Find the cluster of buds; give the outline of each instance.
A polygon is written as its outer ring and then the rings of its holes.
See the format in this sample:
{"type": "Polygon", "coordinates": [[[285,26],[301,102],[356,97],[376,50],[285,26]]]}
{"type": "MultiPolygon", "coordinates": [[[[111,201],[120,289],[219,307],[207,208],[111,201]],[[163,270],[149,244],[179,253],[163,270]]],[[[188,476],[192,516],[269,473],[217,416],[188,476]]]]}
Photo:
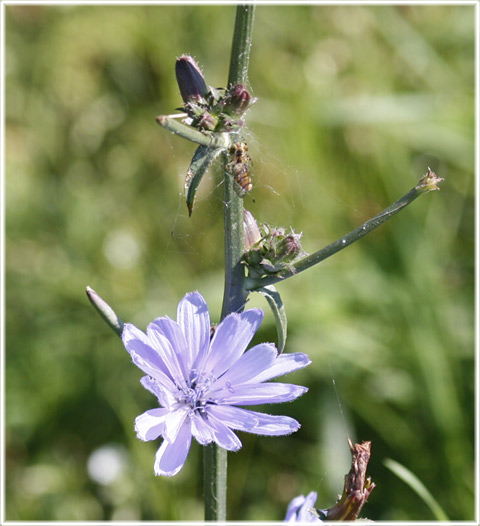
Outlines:
{"type": "Polygon", "coordinates": [[[272,227],[267,224],[258,225],[250,212],[244,210],[245,253],[241,261],[249,268],[251,275],[259,277],[265,275],[280,274],[285,271],[296,272],[292,265],[295,261],[306,254],[303,250],[300,241],[302,234],[298,234],[291,230],[288,234],[284,227],[272,227]]]}
{"type": "Polygon", "coordinates": [[[202,71],[194,59],[188,55],[183,55],[176,60],[176,78],[184,104],[182,109],[187,115],[186,123],[202,131],[219,132],[231,132],[244,125],[242,116],[254,101],[246,87],[240,84],[231,86],[227,88],[219,88],[207,87],[202,71]]]}

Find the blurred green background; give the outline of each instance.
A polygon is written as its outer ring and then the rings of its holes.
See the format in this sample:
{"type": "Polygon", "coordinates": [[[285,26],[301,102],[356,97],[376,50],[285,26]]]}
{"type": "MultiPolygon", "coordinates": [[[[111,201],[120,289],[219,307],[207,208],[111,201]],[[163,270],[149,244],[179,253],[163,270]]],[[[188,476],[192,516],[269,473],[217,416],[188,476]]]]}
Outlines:
{"type": "MultiPolygon", "coordinates": [[[[445,180],[440,191],[423,197],[371,235],[313,269],[278,285],[290,318],[287,352],[308,352],[314,364],[286,380],[310,387],[310,392],[294,403],[264,410],[294,416],[303,424],[300,431],[284,439],[240,434],[245,447],[229,456],[228,513],[229,520],[282,520],[291,497],[317,490],[319,508],[333,506],[351,462],[346,439],[373,441],[369,473],[377,485],[362,515],[375,520],[434,520],[431,511],[415,493],[384,466],[385,458],[395,459],[417,475],[453,520],[474,520],[474,6],[446,5],[378,6],[258,6],[250,66],[250,84],[258,101],[248,113],[248,142],[254,165],[254,189],[244,203],[259,221],[303,231],[304,248],[311,253],[356,227],[412,188],[429,166],[445,180]]],[[[218,321],[223,291],[222,175],[212,170],[202,182],[193,216],[189,219],[182,193],[184,177],[195,146],[157,127],[155,115],[173,112],[181,103],[174,75],[175,57],[188,52],[198,59],[211,86],[226,85],[235,6],[8,6],[6,10],[6,516],[7,520],[202,520],[202,448],[195,442],[184,469],[173,479],[153,477],[153,461],[158,442],[143,443],[134,436],[134,417],[155,405],[155,398],[137,382],[141,376],[118,339],[90,307],[83,289],[90,284],[124,319],[144,328],[155,316],[175,316],[177,303],[187,291],[199,290],[210,304],[212,319],[218,321]]],[[[276,340],[274,322],[269,311],[255,342],[276,340]]],[[[252,296],[250,306],[268,307],[260,297],[252,296]]]]}

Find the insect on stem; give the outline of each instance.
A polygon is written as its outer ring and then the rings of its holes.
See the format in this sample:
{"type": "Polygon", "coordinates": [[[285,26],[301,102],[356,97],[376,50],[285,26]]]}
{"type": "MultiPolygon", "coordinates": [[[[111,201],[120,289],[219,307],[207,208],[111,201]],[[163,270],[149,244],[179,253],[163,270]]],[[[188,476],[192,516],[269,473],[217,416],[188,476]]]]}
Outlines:
{"type": "Polygon", "coordinates": [[[229,151],[230,157],[230,161],[226,166],[227,170],[232,176],[236,184],[236,190],[238,195],[242,197],[247,193],[251,191],[253,187],[252,182],[250,169],[252,161],[247,152],[249,147],[243,142],[239,142],[232,145],[229,151]]]}

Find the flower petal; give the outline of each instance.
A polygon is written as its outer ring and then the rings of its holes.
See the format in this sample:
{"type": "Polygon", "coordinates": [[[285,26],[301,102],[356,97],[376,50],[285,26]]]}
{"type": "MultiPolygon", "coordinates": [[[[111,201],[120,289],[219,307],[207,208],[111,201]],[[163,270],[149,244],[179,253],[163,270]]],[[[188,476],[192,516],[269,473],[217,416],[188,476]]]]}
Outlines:
{"type": "Polygon", "coordinates": [[[275,436],[286,435],[290,434],[296,431],[300,428],[300,424],[294,419],[288,416],[272,415],[240,408],[236,408],[242,411],[257,419],[258,423],[253,429],[247,430],[248,432],[261,435],[275,436]]]}
{"type": "Polygon", "coordinates": [[[288,506],[284,522],[291,522],[293,523],[297,521],[297,513],[300,508],[305,502],[305,495],[300,495],[291,500],[288,506]]]}
{"type": "Polygon", "coordinates": [[[312,512],[312,508],[314,508],[317,498],[317,492],[310,492],[307,496],[304,503],[301,507],[298,513],[298,521],[303,522],[322,522],[316,514],[312,512]]]}
{"type": "Polygon", "coordinates": [[[191,431],[196,440],[201,444],[204,445],[208,444],[214,441],[214,435],[211,428],[203,416],[198,414],[195,412],[191,418],[191,431]]]}
{"type": "Polygon", "coordinates": [[[178,409],[174,410],[170,410],[168,414],[165,419],[165,426],[164,437],[167,442],[173,443],[177,438],[178,434],[184,425],[190,427],[190,423],[187,417],[188,413],[190,412],[190,408],[184,405],[178,409]]]}
{"type": "Polygon", "coordinates": [[[293,499],[290,503],[288,507],[284,522],[292,523],[299,522],[322,522],[311,510],[315,505],[317,498],[317,492],[310,492],[307,496],[301,495],[293,499]]]}
{"type": "Polygon", "coordinates": [[[157,323],[162,323],[162,319],[158,319],[148,325],[147,330],[147,335],[152,346],[161,356],[170,375],[177,386],[186,387],[186,383],[188,379],[184,373],[184,369],[180,363],[181,357],[174,348],[171,341],[163,334],[157,323]]]}
{"type": "Polygon", "coordinates": [[[167,368],[160,355],[152,347],[149,340],[145,334],[132,324],[126,323],[123,330],[122,337],[123,342],[133,361],[142,371],[156,379],[169,390],[176,390],[176,387],[171,378],[167,368]]]}
{"type": "Polygon", "coordinates": [[[208,422],[212,430],[215,442],[221,447],[230,451],[236,451],[241,448],[242,444],[239,438],[221,421],[216,418],[212,415],[208,413],[208,422]]]}
{"type": "Polygon", "coordinates": [[[168,413],[168,410],[163,408],[154,408],[156,409],[149,410],[138,416],[135,420],[135,430],[137,434],[137,437],[143,441],[149,441],[157,438],[163,434],[165,426],[165,418],[168,413]]]}
{"type": "Polygon", "coordinates": [[[229,385],[238,385],[246,382],[250,383],[251,378],[255,377],[266,369],[270,369],[277,356],[277,350],[273,344],[264,343],[253,347],[242,355],[233,365],[229,370],[211,385],[211,389],[214,390],[229,385]]]}
{"type": "Polygon", "coordinates": [[[246,384],[238,386],[231,386],[230,389],[226,388],[220,389],[212,393],[212,397],[220,403],[231,405],[254,405],[268,403],[280,403],[290,401],[300,396],[306,392],[308,388],[291,384],[277,383],[263,383],[259,384],[246,384]]]}
{"type": "Polygon", "coordinates": [[[212,415],[230,428],[245,431],[250,431],[259,424],[259,419],[255,416],[254,412],[243,409],[238,407],[226,405],[210,405],[206,407],[206,409],[209,415],[212,415]]]}
{"type": "Polygon", "coordinates": [[[161,406],[168,408],[175,402],[175,399],[170,391],[163,387],[160,383],[150,376],[141,377],[140,382],[142,386],[156,396],[161,406]]]}
{"type": "Polygon", "coordinates": [[[199,292],[193,292],[187,294],[180,302],[177,309],[177,322],[181,328],[185,337],[188,354],[184,360],[187,370],[191,370],[196,363],[202,359],[203,355],[207,353],[210,341],[210,318],[207,304],[199,292]]]}
{"type": "Polygon", "coordinates": [[[263,311],[256,309],[251,309],[239,314],[234,313],[225,317],[223,321],[217,327],[215,333],[211,342],[209,351],[204,361],[199,368],[203,373],[207,371],[217,377],[218,377],[231,367],[242,355],[249,344],[263,319],[263,311]]]}
{"type": "Polygon", "coordinates": [[[188,454],[191,444],[192,437],[188,423],[184,423],[177,436],[176,440],[172,444],[165,439],[156,454],[154,466],[154,471],[156,475],[173,476],[179,472],[183,466],[188,454]]]}
{"type": "Polygon", "coordinates": [[[178,323],[166,316],[152,321],[153,326],[164,335],[171,344],[174,351],[178,355],[178,359],[184,375],[188,380],[188,365],[184,362],[188,361],[189,352],[184,334],[178,323]]]}
{"type": "Polygon", "coordinates": [[[218,406],[209,406],[208,411],[213,414],[230,428],[261,435],[277,436],[290,434],[296,431],[300,428],[300,424],[293,418],[285,416],[272,415],[232,406],[220,405],[218,406]]]}
{"type": "Polygon", "coordinates": [[[278,355],[273,365],[268,369],[251,378],[249,383],[259,383],[276,377],[281,376],[301,368],[305,367],[311,363],[311,361],[307,355],[303,353],[286,353],[284,354],[278,355]]]}

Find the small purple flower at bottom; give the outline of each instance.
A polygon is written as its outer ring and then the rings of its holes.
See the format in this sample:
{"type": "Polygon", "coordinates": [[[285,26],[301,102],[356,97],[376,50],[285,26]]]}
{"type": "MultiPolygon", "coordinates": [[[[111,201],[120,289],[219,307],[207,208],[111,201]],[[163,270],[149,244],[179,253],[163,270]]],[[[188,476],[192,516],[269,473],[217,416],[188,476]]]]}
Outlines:
{"type": "Polygon", "coordinates": [[[288,507],[284,522],[322,522],[318,517],[313,510],[317,497],[317,492],[310,492],[306,497],[303,495],[296,497],[291,501],[288,507]]]}
{"type": "Polygon", "coordinates": [[[233,431],[238,430],[256,434],[276,436],[291,434],[301,426],[296,420],[287,416],[271,415],[238,407],[243,406],[287,402],[295,399],[307,391],[306,387],[282,383],[266,383],[266,381],[304,367],[311,363],[307,355],[302,353],[278,354],[274,345],[269,343],[258,344],[245,352],[263,318],[263,311],[253,308],[240,314],[230,314],[217,326],[212,338],[209,312],[204,299],[197,291],[186,295],[178,305],[176,322],[167,317],[158,318],[148,325],[146,334],[131,324],[125,324],[122,339],[135,364],[146,374],[141,380],[142,385],[157,397],[160,407],[149,410],[136,418],[135,427],[139,439],[147,441],[163,437],[163,442],[156,454],[154,469],[156,475],[173,476],[181,470],[188,454],[193,436],[200,444],[205,445],[213,442],[230,451],[238,451],[242,444],[233,431]]]}

